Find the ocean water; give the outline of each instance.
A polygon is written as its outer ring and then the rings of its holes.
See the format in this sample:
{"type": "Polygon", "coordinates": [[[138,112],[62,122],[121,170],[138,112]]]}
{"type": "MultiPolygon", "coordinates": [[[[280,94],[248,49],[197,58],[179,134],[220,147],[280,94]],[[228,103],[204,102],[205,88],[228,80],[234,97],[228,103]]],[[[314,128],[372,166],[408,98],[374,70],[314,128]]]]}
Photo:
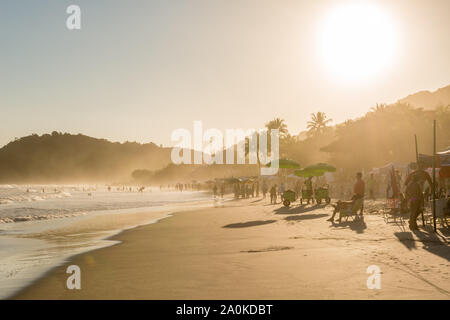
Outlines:
{"type": "Polygon", "coordinates": [[[43,275],[53,267],[66,263],[71,256],[118,243],[107,238],[126,229],[146,224],[155,223],[162,219],[170,217],[173,212],[212,206],[213,202],[209,193],[185,191],[161,191],[157,189],[147,189],[139,193],[136,187],[121,189],[114,187],[110,191],[104,186],[52,185],[0,185],[0,299],[8,298],[43,275]]]}
{"type": "Polygon", "coordinates": [[[211,195],[201,192],[189,192],[161,191],[157,189],[146,189],[142,192],[138,192],[137,187],[133,187],[131,192],[128,187],[124,190],[113,187],[110,192],[106,186],[85,186],[67,185],[63,186],[53,185],[0,185],[0,223],[48,219],[74,216],[89,212],[159,206],[174,203],[189,202],[208,199],[211,195]]]}

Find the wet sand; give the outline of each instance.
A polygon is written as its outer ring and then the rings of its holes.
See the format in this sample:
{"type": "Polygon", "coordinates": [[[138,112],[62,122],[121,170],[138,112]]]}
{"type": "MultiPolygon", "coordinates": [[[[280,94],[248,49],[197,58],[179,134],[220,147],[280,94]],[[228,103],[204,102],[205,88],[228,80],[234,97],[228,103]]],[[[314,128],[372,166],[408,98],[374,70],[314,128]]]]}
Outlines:
{"type": "Polygon", "coordinates": [[[279,205],[270,205],[268,198],[219,202],[216,207],[177,213],[173,216],[157,223],[124,231],[110,239],[121,243],[76,256],[64,265],[56,268],[14,297],[18,299],[450,299],[450,248],[448,244],[448,234],[434,235],[429,228],[412,234],[407,228],[407,222],[386,224],[381,215],[376,213],[380,206],[367,200],[365,221],[332,224],[326,221],[332,213],[331,206],[294,206],[288,209],[279,205]],[[74,264],[81,268],[81,290],[69,290],[65,287],[68,275],[65,268],[74,264]],[[381,270],[381,289],[368,289],[366,281],[369,276],[366,272],[369,265],[377,265],[381,270]]]}

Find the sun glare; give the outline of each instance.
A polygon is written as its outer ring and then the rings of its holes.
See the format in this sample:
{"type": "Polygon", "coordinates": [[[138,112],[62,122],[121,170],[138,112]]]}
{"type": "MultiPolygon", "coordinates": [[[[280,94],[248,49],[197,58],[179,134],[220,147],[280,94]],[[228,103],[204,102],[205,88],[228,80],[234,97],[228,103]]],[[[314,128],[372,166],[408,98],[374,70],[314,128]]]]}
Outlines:
{"type": "Polygon", "coordinates": [[[358,4],[340,6],[331,11],[326,18],[320,31],[319,40],[319,53],[321,56],[324,67],[341,81],[359,81],[371,78],[377,74],[384,71],[392,60],[395,52],[395,32],[394,27],[388,16],[377,6],[370,4],[358,4]]]}

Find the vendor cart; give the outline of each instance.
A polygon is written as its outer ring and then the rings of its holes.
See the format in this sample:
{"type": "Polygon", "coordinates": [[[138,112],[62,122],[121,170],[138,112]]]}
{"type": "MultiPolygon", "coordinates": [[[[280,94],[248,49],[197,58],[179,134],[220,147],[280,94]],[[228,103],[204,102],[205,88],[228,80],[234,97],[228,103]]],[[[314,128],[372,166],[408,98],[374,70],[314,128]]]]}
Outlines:
{"type": "Polygon", "coordinates": [[[328,205],[331,201],[331,199],[329,196],[329,192],[328,187],[323,187],[315,189],[314,194],[315,199],[317,204],[321,204],[323,199],[328,205]]]}
{"type": "Polygon", "coordinates": [[[289,207],[291,203],[295,202],[296,200],[296,194],[295,192],[291,190],[288,190],[284,192],[282,196],[283,204],[284,206],[289,207]]]}

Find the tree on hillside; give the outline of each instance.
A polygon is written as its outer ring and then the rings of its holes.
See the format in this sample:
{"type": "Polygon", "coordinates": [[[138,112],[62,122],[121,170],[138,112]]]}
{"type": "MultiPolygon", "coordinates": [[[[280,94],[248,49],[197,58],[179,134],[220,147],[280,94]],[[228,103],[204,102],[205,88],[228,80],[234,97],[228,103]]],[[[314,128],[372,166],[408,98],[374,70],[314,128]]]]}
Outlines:
{"type": "Polygon", "coordinates": [[[383,103],[379,104],[377,103],[375,106],[370,108],[370,112],[381,112],[385,110],[386,110],[387,105],[383,103]]]}
{"type": "Polygon", "coordinates": [[[318,133],[323,133],[326,128],[327,128],[327,124],[333,120],[331,119],[327,119],[326,113],[322,112],[318,112],[316,113],[312,113],[311,116],[311,120],[307,122],[307,125],[308,133],[310,136],[314,135],[318,133]]]}
{"type": "Polygon", "coordinates": [[[338,167],[355,171],[364,168],[369,170],[375,167],[383,166],[390,162],[400,162],[406,164],[415,161],[415,154],[414,135],[418,138],[419,153],[432,154],[433,150],[433,120],[436,119],[437,125],[437,149],[441,150],[450,144],[450,108],[441,107],[435,110],[425,110],[398,103],[384,107],[382,112],[371,112],[362,117],[337,126],[334,140],[320,149],[329,154],[331,163],[338,167]]]}
{"type": "Polygon", "coordinates": [[[269,133],[274,129],[278,129],[281,137],[282,136],[283,137],[288,134],[287,126],[285,123],[284,119],[276,118],[265,124],[265,125],[269,132],[269,133]]]}

